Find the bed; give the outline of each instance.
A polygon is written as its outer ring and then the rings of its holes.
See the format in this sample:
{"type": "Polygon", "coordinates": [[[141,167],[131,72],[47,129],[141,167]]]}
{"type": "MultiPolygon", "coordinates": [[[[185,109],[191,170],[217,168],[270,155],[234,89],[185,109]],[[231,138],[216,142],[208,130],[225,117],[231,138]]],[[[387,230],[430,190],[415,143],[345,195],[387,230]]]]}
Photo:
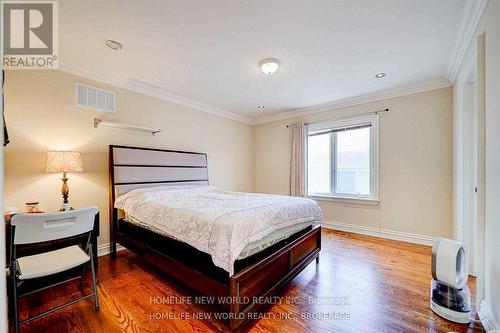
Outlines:
{"type": "Polygon", "coordinates": [[[318,263],[321,246],[321,211],[314,201],[302,198],[223,191],[209,185],[207,155],[203,153],[111,145],[109,149],[111,256],[116,257],[117,243],[141,256],[145,260],[201,294],[231,300],[220,303],[229,314],[229,327],[234,331],[239,329],[252,319],[251,315],[269,305],[262,297],[270,297],[278,295],[280,289],[315,259],[318,263]]]}

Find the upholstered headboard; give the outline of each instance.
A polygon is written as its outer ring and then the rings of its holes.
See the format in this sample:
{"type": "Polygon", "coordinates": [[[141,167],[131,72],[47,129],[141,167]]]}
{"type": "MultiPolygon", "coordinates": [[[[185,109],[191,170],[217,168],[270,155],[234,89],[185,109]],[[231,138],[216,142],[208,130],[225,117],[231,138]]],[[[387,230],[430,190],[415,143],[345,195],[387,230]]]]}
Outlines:
{"type": "Polygon", "coordinates": [[[134,189],[139,188],[159,186],[178,185],[209,185],[208,176],[207,155],[204,153],[148,148],[109,145],[109,165],[110,189],[109,193],[110,223],[110,251],[113,256],[116,256],[117,236],[117,230],[119,215],[118,209],[114,208],[114,202],[117,197],[134,189]]]}
{"type": "Polygon", "coordinates": [[[112,202],[120,195],[137,188],[171,185],[208,185],[207,155],[203,153],[147,148],[120,146],[111,145],[109,153],[110,175],[110,182],[112,202]]]}

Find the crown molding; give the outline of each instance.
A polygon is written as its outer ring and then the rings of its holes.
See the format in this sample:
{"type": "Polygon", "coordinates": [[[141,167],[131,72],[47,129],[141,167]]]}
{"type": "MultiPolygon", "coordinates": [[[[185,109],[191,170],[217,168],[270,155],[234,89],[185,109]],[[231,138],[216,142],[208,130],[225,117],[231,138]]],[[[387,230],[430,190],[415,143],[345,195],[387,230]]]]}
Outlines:
{"type": "Polygon", "coordinates": [[[419,93],[449,87],[453,84],[447,80],[438,80],[405,87],[391,89],[369,94],[341,100],[333,102],[286,112],[282,112],[272,115],[262,117],[257,119],[252,123],[253,125],[271,122],[311,114],[340,109],[357,105],[364,104],[397,97],[419,93]]]}
{"type": "Polygon", "coordinates": [[[467,51],[474,37],[481,18],[488,2],[488,0],[470,0],[466,2],[466,7],[464,11],[458,32],[458,36],[448,65],[447,78],[450,82],[454,83],[467,51]]]}
{"type": "Polygon", "coordinates": [[[252,120],[247,117],[216,107],[200,102],[170,93],[161,88],[147,84],[147,83],[139,81],[133,81],[124,88],[143,94],[184,106],[200,111],[247,124],[251,124],[252,120]]]}
{"type": "Polygon", "coordinates": [[[282,112],[273,115],[265,116],[258,118],[250,118],[228,111],[183,97],[169,92],[161,88],[136,80],[126,81],[122,81],[95,73],[64,64],[60,64],[58,70],[74,75],[109,85],[118,87],[180,105],[228,119],[251,125],[260,124],[310,114],[333,110],[376,101],[433,90],[451,86],[450,82],[446,80],[433,81],[421,84],[387,90],[375,93],[337,101],[330,103],[294,110],[282,112]]]}
{"type": "Polygon", "coordinates": [[[180,105],[228,119],[248,124],[252,124],[253,123],[252,119],[232,112],[190,99],[174,94],[163,89],[137,80],[132,80],[127,82],[104,76],[90,71],[84,70],[71,66],[63,64],[59,64],[59,70],[64,72],[91,80],[125,89],[138,93],[149,96],[180,105]]]}

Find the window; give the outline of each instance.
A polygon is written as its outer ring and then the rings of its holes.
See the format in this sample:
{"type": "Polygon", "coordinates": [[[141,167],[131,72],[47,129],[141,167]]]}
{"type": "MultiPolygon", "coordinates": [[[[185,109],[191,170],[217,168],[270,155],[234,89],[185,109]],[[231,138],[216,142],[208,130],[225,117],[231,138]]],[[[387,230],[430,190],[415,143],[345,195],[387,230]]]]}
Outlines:
{"type": "Polygon", "coordinates": [[[310,125],[308,132],[307,170],[308,194],[312,196],[322,196],[346,198],[377,199],[377,188],[378,116],[374,116],[353,118],[349,119],[310,125]]]}

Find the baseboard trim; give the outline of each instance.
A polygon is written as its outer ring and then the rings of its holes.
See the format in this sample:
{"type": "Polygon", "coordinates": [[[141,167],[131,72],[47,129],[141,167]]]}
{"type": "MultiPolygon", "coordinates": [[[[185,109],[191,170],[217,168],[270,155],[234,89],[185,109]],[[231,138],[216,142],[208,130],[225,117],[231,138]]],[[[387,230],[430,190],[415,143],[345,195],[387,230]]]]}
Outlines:
{"type": "MultiPolygon", "coordinates": [[[[99,256],[108,255],[110,252],[110,243],[105,243],[107,244],[101,244],[97,246],[98,257],[99,256]]],[[[119,244],[117,244],[117,252],[125,249],[125,247],[124,247],[119,244]]]]}
{"type": "MultiPolygon", "coordinates": [[[[408,233],[385,229],[380,229],[372,227],[362,226],[345,223],[330,221],[323,221],[322,225],[324,228],[360,234],[370,236],[406,242],[421,245],[432,246],[437,238],[429,236],[408,233]]],[[[110,252],[110,243],[98,245],[98,256],[108,255],[110,252]]],[[[121,251],[126,248],[117,243],[117,251],[121,251]]]]}
{"type": "Polygon", "coordinates": [[[385,229],[381,229],[372,227],[362,226],[345,223],[330,221],[323,221],[322,224],[325,228],[330,229],[354,233],[388,239],[406,242],[416,244],[430,246],[434,244],[437,239],[437,237],[428,236],[397,231],[385,229]]]}
{"type": "Polygon", "coordinates": [[[499,330],[500,328],[500,327],[498,323],[494,317],[490,307],[485,301],[486,300],[482,300],[480,306],[479,310],[477,313],[483,327],[486,332],[495,331],[499,330]]]}

